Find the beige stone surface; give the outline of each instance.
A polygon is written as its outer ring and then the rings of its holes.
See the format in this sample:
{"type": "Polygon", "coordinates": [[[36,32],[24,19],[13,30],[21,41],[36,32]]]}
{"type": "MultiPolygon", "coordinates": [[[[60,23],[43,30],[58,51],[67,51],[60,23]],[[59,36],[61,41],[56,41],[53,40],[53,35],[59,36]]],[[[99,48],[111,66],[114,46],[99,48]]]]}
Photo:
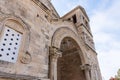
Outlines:
{"type": "Polygon", "coordinates": [[[69,80],[83,80],[84,76],[86,80],[102,80],[98,62],[97,58],[97,54],[94,47],[94,43],[92,34],[90,28],[89,23],[89,19],[85,12],[83,8],[79,6],[74,9],[70,12],[64,16],[60,18],[58,14],[51,3],[50,0],[0,0],[0,41],[2,35],[4,31],[4,27],[7,26],[23,34],[22,39],[16,63],[12,63],[0,60],[0,80],[69,80]],[[61,76],[65,76],[64,78],[60,77],[61,73],[57,74],[57,73],[62,65],[58,64],[60,58],[55,56],[60,52],[64,55],[63,53],[75,53],[75,55],[73,54],[69,57],[70,56],[61,59],[67,59],[62,62],[67,65],[65,66],[64,66],[63,70],[68,67],[72,67],[62,72],[65,73],[61,76]],[[53,51],[53,52],[50,51],[50,47],[52,47],[53,51]],[[81,67],[82,65],[83,69],[82,71],[81,67]],[[90,66],[90,69],[86,68],[90,66]],[[74,71],[75,68],[77,72],[74,71]],[[72,46],[74,47],[69,47],[72,46]],[[75,52],[78,51],[77,53],[75,52]],[[75,60],[73,59],[76,58],[75,60]],[[64,72],[67,71],[69,72],[64,72]]]}

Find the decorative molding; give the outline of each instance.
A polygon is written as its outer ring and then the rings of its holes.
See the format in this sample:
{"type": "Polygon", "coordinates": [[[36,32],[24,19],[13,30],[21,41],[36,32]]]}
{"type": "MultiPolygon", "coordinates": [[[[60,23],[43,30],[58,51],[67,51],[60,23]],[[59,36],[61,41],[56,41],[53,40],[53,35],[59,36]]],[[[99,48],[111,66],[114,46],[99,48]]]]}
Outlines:
{"type": "Polygon", "coordinates": [[[44,11],[48,14],[51,14],[49,12],[51,11],[47,8],[49,7],[46,7],[43,3],[38,0],[31,0],[36,4],[44,11]]]}

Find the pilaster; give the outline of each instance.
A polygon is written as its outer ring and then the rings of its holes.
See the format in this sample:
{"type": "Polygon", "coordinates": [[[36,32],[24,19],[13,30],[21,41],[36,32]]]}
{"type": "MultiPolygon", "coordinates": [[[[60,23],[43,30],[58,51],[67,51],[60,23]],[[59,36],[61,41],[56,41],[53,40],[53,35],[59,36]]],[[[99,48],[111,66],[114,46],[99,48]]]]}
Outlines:
{"type": "Polygon", "coordinates": [[[82,65],[80,66],[82,70],[86,71],[85,72],[86,78],[86,80],[91,80],[90,73],[91,69],[91,65],[87,64],[82,65]]]}
{"type": "Polygon", "coordinates": [[[50,47],[50,62],[51,60],[50,66],[50,70],[51,68],[50,73],[50,79],[53,80],[57,80],[57,61],[59,57],[62,57],[62,53],[61,52],[58,48],[54,47],[50,47]]]}

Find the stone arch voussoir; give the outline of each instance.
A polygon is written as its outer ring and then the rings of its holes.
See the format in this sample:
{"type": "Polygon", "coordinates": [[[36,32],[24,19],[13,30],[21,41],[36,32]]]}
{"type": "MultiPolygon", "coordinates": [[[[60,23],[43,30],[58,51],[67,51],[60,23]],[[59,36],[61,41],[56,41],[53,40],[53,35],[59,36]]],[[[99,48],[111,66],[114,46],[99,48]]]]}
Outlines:
{"type": "Polygon", "coordinates": [[[86,60],[85,59],[85,54],[82,48],[82,45],[79,39],[79,37],[74,31],[67,27],[61,27],[57,29],[54,33],[52,39],[51,45],[55,47],[60,49],[61,42],[65,37],[69,37],[73,39],[75,42],[76,40],[76,42],[78,45],[82,54],[80,54],[80,59],[81,57],[82,64],[84,64],[86,60]]]}

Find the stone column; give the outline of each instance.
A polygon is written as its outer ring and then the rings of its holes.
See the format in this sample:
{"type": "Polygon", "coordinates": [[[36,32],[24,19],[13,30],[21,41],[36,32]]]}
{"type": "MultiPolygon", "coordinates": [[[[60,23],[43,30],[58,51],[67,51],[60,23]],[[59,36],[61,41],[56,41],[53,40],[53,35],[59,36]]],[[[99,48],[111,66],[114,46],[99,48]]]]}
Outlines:
{"type": "Polygon", "coordinates": [[[50,71],[50,80],[57,80],[57,61],[59,57],[62,57],[62,54],[59,49],[54,47],[50,47],[50,62],[51,60],[50,64],[51,62],[50,67],[51,70],[50,71]]]}
{"type": "Polygon", "coordinates": [[[91,66],[89,64],[85,64],[80,66],[82,70],[86,71],[85,72],[86,80],[91,80],[90,74],[91,66]]]}

